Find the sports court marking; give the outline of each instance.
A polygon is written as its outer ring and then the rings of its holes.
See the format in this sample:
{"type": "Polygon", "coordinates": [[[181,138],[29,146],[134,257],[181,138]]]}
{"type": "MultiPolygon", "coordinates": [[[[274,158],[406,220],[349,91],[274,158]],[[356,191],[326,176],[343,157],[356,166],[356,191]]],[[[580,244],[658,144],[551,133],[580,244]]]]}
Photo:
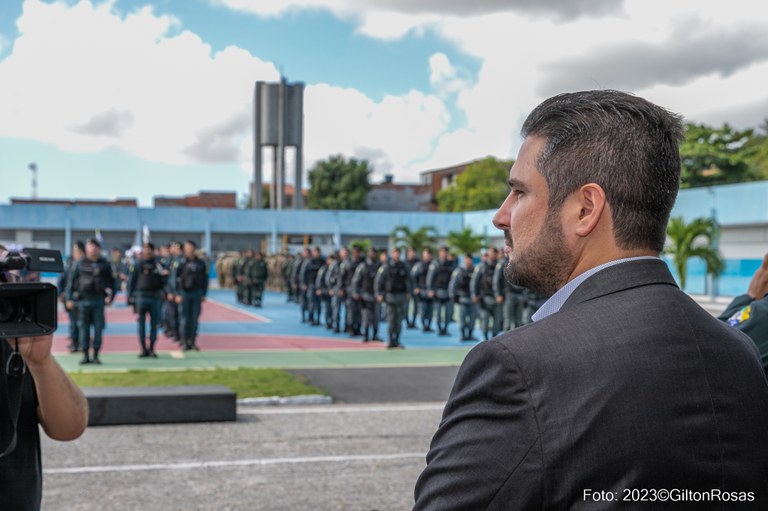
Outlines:
{"type": "Polygon", "coordinates": [[[386,412],[403,412],[426,411],[440,411],[444,409],[445,403],[432,403],[430,404],[404,405],[353,407],[338,407],[306,408],[276,409],[254,409],[244,410],[240,407],[237,412],[238,415],[277,415],[310,414],[359,413],[386,412]]]}
{"type": "Polygon", "coordinates": [[[213,300],[209,298],[206,298],[206,301],[210,301],[214,303],[218,306],[240,313],[253,317],[259,321],[265,323],[272,323],[272,320],[264,316],[258,314],[254,312],[237,307],[217,300],[213,300]]]}
{"type": "Polygon", "coordinates": [[[61,474],[82,474],[112,472],[134,472],[164,470],[186,470],[193,469],[239,467],[248,466],[264,466],[286,464],[326,463],[335,462],[380,461],[419,458],[424,459],[427,453],[397,453],[391,454],[340,455],[330,456],[250,459],[242,460],[188,462],[157,464],[111,465],[44,469],[44,473],[48,475],[61,474]]]}

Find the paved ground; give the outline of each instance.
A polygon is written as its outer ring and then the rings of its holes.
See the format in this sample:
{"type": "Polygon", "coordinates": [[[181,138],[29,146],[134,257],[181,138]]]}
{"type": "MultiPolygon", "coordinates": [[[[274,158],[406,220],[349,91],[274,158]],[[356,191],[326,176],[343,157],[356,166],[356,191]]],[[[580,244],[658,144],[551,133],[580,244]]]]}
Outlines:
{"type": "Polygon", "coordinates": [[[51,511],[124,510],[160,511],[225,510],[356,510],[405,511],[412,506],[414,484],[425,464],[424,457],[440,418],[442,403],[388,405],[339,405],[297,408],[240,408],[237,423],[177,425],[91,427],[80,440],[66,444],[43,439],[45,481],[43,509],[51,511]]]}
{"type": "Polygon", "coordinates": [[[319,369],[296,369],[288,371],[307,379],[312,384],[327,391],[336,403],[377,403],[418,402],[443,402],[447,400],[458,370],[458,366],[428,366],[422,367],[319,369]]]}

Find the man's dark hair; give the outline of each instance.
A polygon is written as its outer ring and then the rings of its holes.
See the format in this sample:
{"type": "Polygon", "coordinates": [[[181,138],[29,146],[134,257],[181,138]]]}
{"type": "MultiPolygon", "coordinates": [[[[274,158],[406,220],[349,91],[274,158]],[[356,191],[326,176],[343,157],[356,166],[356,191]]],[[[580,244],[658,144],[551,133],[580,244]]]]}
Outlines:
{"type": "Polygon", "coordinates": [[[144,243],[144,246],[149,248],[154,251],[155,249],[155,245],[151,242],[148,242],[144,243]]]}
{"type": "Polygon", "coordinates": [[[85,250],[85,245],[81,240],[77,240],[75,243],[75,246],[82,252],[86,251],[85,250]]]}
{"type": "Polygon", "coordinates": [[[189,239],[185,241],[186,244],[190,244],[191,245],[196,249],[197,247],[197,243],[194,241],[190,239],[189,239]]]}
{"type": "Polygon", "coordinates": [[[89,238],[86,242],[86,244],[92,244],[98,247],[99,248],[101,248],[101,244],[97,239],[93,238],[89,238]]]}
{"type": "Polygon", "coordinates": [[[568,196],[584,185],[593,182],[602,187],[611,210],[615,237],[620,249],[644,248],[661,251],[664,245],[668,219],[679,189],[680,173],[679,143],[682,139],[684,130],[681,117],[642,98],[614,90],[597,90],[561,94],[544,101],[528,116],[521,130],[522,137],[539,136],[547,141],[537,160],[537,167],[546,180],[549,188],[549,206],[552,211],[558,211],[568,196]]]}

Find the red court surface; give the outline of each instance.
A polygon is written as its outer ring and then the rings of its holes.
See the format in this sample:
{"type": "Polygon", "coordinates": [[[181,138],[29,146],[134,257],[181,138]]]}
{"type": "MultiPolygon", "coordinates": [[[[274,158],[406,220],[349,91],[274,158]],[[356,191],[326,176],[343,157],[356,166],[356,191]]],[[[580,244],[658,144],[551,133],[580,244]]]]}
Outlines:
{"type": "MultiPolygon", "coordinates": [[[[202,310],[199,322],[264,322],[269,320],[255,313],[250,313],[236,309],[236,308],[207,300],[202,305],[202,310]]],[[[134,323],[138,320],[131,307],[124,306],[124,297],[118,297],[114,305],[104,308],[108,323],[134,323]]],[[[59,325],[65,325],[69,323],[69,318],[67,313],[61,308],[59,308],[58,315],[58,321],[59,325]]]]}
{"type": "MultiPolygon", "coordinates": [[[[359,341],[334,339],[330,338],[263,334],[232,335],[228,334],[205,334],[198,336],[197,343],[202,351],[241,351],[282,350],[286,351],[350,349],[384,349],[383,343],[363,343],[359,341]]],[[[102,353],[139,353],[138,335],[117,334],[111,336],[105,332],[103,340],[102,353]]],[[[179,351],[179,345],[159,332],[156,347],[157,352],[179,351]]],[[[52,352],[57,354],[66,353],[69,340],[65,335],[55,335],[52,352]]]]}

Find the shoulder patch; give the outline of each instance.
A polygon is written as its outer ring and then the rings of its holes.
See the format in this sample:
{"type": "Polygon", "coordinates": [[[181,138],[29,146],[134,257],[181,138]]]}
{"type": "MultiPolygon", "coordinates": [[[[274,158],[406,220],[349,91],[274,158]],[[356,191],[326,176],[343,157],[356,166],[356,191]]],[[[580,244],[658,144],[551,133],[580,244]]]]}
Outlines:
{"type": "Polygon", "coordinates": [[[727,321],[728,324],[732,326],[736,326],[750,319],[751,315],[751,305],[743,307],[743,308],[731,316],[727,321]]]}

